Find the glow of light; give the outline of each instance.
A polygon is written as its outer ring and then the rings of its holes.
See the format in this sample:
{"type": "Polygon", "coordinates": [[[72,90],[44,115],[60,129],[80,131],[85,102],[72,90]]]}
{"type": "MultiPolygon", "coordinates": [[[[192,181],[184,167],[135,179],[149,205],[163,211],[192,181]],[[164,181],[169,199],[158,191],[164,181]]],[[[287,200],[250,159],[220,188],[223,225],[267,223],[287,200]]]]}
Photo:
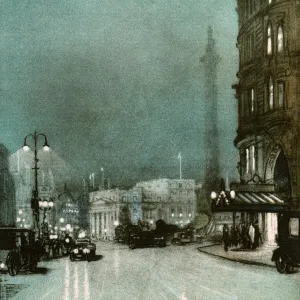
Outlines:
{"type": "Polygon", "coordinates": [[[73,284],[74,295],[73,299],[79,299],[79,291],[78,282],[79,284],[78,275],[78,266],[76,263],[74,273],[74,286],[73,284]]]}
{"type": "Polygon", "coordinates": [[[119,225],[119,223],[116,219],[116,221],[114,221],[114,225],[117,226],[119,225]]]}
{"type": "Polygon", "coordinates": [[[21,215],[22,213],[22,209],[19,209],[18,214],[21,215]]]}
{"type": "Polygon", "coordinates": [[[60,223],[64,223],[64,218],[60,218],[60,223]]]}
{"type": "Polygon", "coordinates": [[[64,286],[64,300],[68,300],[70,299],[69,297],[70,281],[70,271],[69,266],[70,262],[68,259],[66,265],[65,269],[65,273],[64,286]]]}
{"type": "Polygon", "coordinates": [[[78,237],[80,238],[84,238],[85,236],[85,232],[80,232],[82,233],[79,233],[78,237]]]}
{"type": "Polygon", "coordinates": [[[29,146],[25,145],[23,146],[23,150],[27,152],[28,150],[29,152],[29,146]]]}
{"type": "Polygon", "coordinates": [[[47,145],[43,146],[43,148],[44,151],[49,151],[50,149],[51,148],[47,145]]]}
{"type": "Polygon", "coordinates": [[[236,191],[232,190],[230,192],[230,196],[233,200],[235,197],[235,192],[236,191]]]}
{"type": "Polygon", "coordinates": [[[17,217],[17,222],[20,222],[21,220],[21,218],[19,217],[17,217]]]}
{"type": "Polygon", "coordinates": [[[216,199],[217,195],[216,192],[212,191],[211,194],[211,199],[216,199]]]}
{"type": "Polygon", "coordinates": [[[71,225],[69,224],[67,224],[66,227],[67,230],[71,230],[71,225]]]}
{"type": "Polygon", "coordinates": [[[90,298],[89,289],[89,284],[88,271],[86,265],[84,269],[84,300],[88,300],[90,298]]]}

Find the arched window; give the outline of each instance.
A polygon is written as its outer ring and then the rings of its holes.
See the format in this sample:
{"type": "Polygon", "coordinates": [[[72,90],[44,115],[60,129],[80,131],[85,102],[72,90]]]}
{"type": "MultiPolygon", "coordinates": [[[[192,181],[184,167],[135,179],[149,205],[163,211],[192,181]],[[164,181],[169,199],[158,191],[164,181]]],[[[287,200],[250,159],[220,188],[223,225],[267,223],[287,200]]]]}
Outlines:
{"type": "Polygon", "coordinates": [[[284,49],[284,39],[283,26],[281,25],[279,25],[277,33],[277,52],[282,52],[284,49]]]}
{"type": "Polygon", "coordinates": [[[272,54],[272,31],[271,24],[268,24],[267,31],[267,54],[270,55],[272,54]]]}
{"type": "Polygon", "coordinates": [[[274,105],[274,90],[273,81],[272,77],[269,78],[268,91],[269,107],[271,109],[273,109],[274,105]]]}

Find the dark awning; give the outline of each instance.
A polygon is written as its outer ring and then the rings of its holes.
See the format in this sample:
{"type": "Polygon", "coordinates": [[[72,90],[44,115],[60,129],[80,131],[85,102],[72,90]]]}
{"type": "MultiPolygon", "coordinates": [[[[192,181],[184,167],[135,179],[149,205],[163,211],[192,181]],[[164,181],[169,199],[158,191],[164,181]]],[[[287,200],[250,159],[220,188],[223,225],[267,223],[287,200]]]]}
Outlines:
{"type": "Polygon", "coordinates": [[[279,197],[275,193],[261,192],[236,192],[233,199],[224,194],[216,199],[212,203],[212,212],[233,212],[237,211],[242,212],[277,212],[284,211],[288,210],[288,205],[279,197]]]}

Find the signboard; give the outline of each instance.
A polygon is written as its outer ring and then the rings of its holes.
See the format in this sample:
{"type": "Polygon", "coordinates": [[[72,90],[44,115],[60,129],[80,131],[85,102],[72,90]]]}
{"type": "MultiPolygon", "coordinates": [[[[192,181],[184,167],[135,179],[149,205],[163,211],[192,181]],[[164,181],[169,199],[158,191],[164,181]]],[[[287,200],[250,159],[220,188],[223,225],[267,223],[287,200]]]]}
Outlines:
{"type": "Polygon", "coordinates": [[[43,200],[50,200],[51,194],[51,190],[50,186],[39,186],[39,198],[43,200]]]}

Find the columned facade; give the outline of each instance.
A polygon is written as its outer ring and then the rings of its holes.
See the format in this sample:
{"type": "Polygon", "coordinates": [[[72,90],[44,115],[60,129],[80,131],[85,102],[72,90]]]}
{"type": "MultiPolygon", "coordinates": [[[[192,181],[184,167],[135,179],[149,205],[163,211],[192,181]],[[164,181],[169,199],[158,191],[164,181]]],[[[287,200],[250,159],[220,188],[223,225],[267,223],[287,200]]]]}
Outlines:
{"type": "Polygon", "coordinates": [[[176,224],[179,226],[183,226],[189,223],[194,219],[196,211],[196,203],[195,184],[194,180],[182,180],[158,179],[155,180],[137,183],[132,189],[126,190],[117,189],[96,191],[90,193],[90,214],[91,234],[96,237],[106,239],[110,239],[114,237],[115,228],[120,222],[120,214],[124,208],[128,209],[131,224],[138,224],[139,220],[154,226],[156,221],[161,219],[170,224],[176,224]]]}

